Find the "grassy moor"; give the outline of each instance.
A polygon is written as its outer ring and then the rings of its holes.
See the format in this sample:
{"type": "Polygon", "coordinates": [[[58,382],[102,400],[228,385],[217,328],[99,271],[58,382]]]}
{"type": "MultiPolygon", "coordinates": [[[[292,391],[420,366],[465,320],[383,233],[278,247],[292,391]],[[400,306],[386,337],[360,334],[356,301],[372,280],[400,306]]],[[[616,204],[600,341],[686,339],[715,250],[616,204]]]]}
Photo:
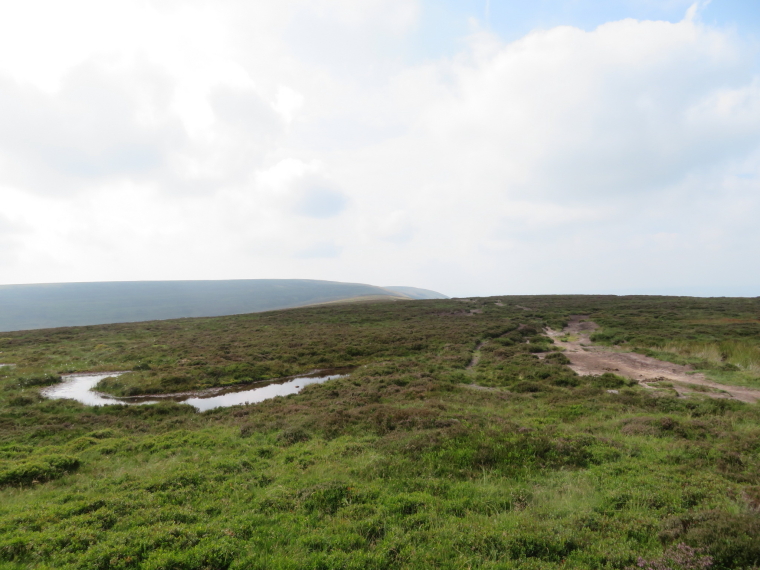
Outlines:
{"type": "Polygon", "coordinates": [[[0,570],[43,569],[402,569],[412,568],[545,569],[760,569],[760,337],[760,298],[723,298],[576,296],[506,296],[488,298],[358,302],[241,315],[0,333],[0,453],[0,570]],[[239,387],[335,367],[351,372],[343,377],[303,388],[299,394],[204,412],[170,401],[147,405],[86,406],[75,401],[46,399],[41,392],[75,372],[127,372],[101,381],[96,389],[120,398],[239,387]]]}

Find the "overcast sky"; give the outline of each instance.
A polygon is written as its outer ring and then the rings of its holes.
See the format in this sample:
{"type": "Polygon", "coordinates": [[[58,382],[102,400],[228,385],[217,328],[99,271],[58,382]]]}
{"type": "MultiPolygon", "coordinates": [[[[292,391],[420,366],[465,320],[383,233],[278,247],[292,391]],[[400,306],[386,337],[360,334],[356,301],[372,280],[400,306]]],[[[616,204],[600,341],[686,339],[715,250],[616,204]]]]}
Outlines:
{"type": "Polygon", "coordinates": [[[521,293],[646,293],[760,296],[760,3],[756,0],[720,0],[694,5],[690,0],[270,0],[245,1],[165,0],[0,0],[0,283],[179,279],[304,278],[425,287],[455,296],[521,293]]]}

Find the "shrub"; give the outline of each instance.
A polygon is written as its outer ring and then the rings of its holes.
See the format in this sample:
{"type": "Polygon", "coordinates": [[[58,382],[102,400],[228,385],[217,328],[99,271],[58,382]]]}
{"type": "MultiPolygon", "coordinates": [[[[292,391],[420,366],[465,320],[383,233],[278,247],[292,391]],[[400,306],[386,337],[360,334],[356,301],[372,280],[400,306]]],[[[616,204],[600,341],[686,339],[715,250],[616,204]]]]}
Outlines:
{"type": "Polygon", "coordinates": [[[512,391],[520,393],[536,393],[545,391],[548,387],[540,383],[523,381],[518,383],[512,387],[512,391]]]}
{"type": "Polygon", "coordinates": [[[437,473],[467,475],[493,469],[509,474],[527,469],[558,469],[564,467],[587,467],[593,457],[589,448],[594,440],[589,437],[565,437],[528,433],[507,434],[493,431],[463,433],[434,446],[427,458],[437,473]]]}
{"type": "Polygon", "coordinates": [[[61,382],[61,376],[53,374],[45,374],[32,376],[19,379],[18,384],[22,388],[38,386],[49,386],[61,382]]]}
{"type": "Polygon", "coordinates": [[[22,395],[11,397],[8,401],[9,405],[16,407],[21,407],[31,405],[36,401],[34,399],[28,396],[22,395]]]}
{"type": "Polygon", "coordinates": [[[593,385],[603,388],[608,389],[620,388],[620,387],[631,384],[624,378],[608,372],[593,378],[593,385]]]}
{"type": "Polygon", "coordinates": [[[351,487],[341,483],[334,483],[302,491],[302,496],[305,496],[304,507],[308,512],[319,512],[323,514],[335,514],[342,507],[350,503],[353,493],[351,487]]]}
{"type": "Polygon", "coordinates": [[[608,345],[617,345],[625,343],[630,340],[630,335],[627,333],[619,330],[611,329],[605,329],[603,330],[594,332],[590,336],[590,340],[593,342],[608,345]]]}
{"type": "Polygon", "coordinates": [[[284,430],[277,436],[277,442],[286,446],[301,442],[307,441],[311,438],[311,434],[307,430],[299,426],[297,427],[291,427],[284,430]]]}
{"type": "Polygon", "coordinates": [[[569,375],[560,375],[552,378],[552,384],[555,386],[567,387],[571,388],[576,387],[580,385],[581,381],[576,375],[569,375]]]}
{"type": "Polygon", "coordinates": [[[660,536],[663,540],[678,540],[695,547],[703,548],[714,560],[715,568],[726,569],[757,567],[760,563],[760,517],[756,514],[733,514],[728,512],[715,510],[670,519],[666,521],[660,536]]]}
{"type": "Polygon", "coordinates": [[[41,483],[59,478],[68,473],[75,471],[80,465],[79,460],[75,457],[60,455],[51,455],[20,463],[0,471],[0,486],[27,486],[36,483],[41,483]]]}
{"type": "Polygon", "coordinates": [[[186,550],[159,550],[152,552],[142,566],[147,570],[225,570],[230,567],[236,556],[238,550],[235,544],[227,539],[207,540],[186,550]]]}
{"type": "Polygon", "coordinates": [[[570,359],[565,355],[559,352],[554,352],[546,356],[544,360],[548,363],[562,365],[566,365],[571,363],[570,359]]]}
{"type": "Polygon", "coordinates": [[[712,557],[700,554],[701,550],[690,547],[680,542],[679,544],[666,549],[662,556],[654,559],[648,560],[639,557],[636,567],[627,567],[626,570],[636,570],[640,568],[646,570],[700,570],[708,568],[713,565],[713,561],[712,557]]]}

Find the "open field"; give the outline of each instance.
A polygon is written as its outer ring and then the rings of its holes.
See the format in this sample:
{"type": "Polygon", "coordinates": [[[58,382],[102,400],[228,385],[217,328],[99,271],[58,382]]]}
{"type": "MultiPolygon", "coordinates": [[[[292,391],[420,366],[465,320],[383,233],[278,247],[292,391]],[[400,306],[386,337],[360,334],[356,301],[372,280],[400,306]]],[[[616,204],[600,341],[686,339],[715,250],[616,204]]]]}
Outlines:
{"type": "Polygon", "coordinates": [[[666,562],[658,568],[707,568],[723,569],[760,567],[760,407],[712,391],[684,390],[664,380],[644,385],[616,373],[578,375],[564,343],[586,344],[582,331],[562,330],[581,315],[599,327],[586,333],[595,350],[664,359],[722,385],[760,386],[755,355],[760,343],[760,300],[581,296],[529,296],[330,305],[250,315],[0,333],[0,362],[14,365],[0,370],[0,569],[43,568],[161,569],[294,568],[623,568],[635,566],[639,556],[653,562],[677,548],[687,565],[666,562]],[[177,403],[89,408],[72,401],[43,399],[38,392],[67,372],[132,370],[99,386],[104,392],[124,396],[249,384],[317,369],[357,367],[350,376],[307,387],[298,395],[201,413],[177,403]],[[556,344],[544,331],[558,331],[556,344]]]}

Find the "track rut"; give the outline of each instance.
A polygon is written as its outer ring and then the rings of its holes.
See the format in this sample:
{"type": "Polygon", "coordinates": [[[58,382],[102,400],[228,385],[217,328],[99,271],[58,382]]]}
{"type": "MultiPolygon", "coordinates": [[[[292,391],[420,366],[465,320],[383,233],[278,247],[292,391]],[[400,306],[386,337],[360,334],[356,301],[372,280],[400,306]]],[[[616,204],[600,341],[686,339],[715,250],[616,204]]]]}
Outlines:
{"type": "Polygon", "coordinates": [[[553,339],[556,345],[565,349],[564,353],[571,361],[570,367],[580,375],[599,375],[609,372],[638,381],[640,385],[651,388],[647,383],[659,381],[673,382],[673,386],[680,396],[696,392],[689,386],[701,386],[711,391],[701,393],[714,398],[730,398],[749,403],[754,403],[760,400],[760,390],[743,387],[720,384],[707,380],[703,373],[695,373],[691,367],[674,364],[636,353],[616,351],[605,347],[593,345],[590,339],[590,334],[599,327],[584,315],[575,315],[570,318],[568,326],[562,331],[547,329],[546,333],[553,339]]]}

